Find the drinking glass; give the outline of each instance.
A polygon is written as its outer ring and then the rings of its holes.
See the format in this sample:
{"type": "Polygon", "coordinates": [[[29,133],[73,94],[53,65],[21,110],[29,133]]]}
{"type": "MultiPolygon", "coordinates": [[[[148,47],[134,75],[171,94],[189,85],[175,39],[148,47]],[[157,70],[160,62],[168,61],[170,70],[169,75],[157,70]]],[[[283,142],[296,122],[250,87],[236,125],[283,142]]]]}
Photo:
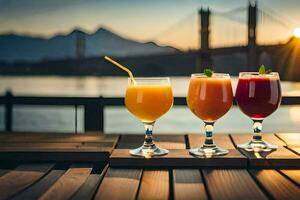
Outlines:
{"type": "Polygon", "coordinates": [[[244,144],[239,144],[238,147],[246,150],[247,151],[253,151],[257,152],[266,151],[270,151],[278,148],[277,146],[269,143],[262,140],[261,129],[262,131],[262,123],[265,118],[270,115],[279,107],[281,100],[281,92],[280,79],[279,74],[275,72],[268,74],[264,74],[262,75],[257,72],[241,72],[239,75],[239,79],[236,92],[236,99],[238,106],[243,113],[250,117],[253,121],[253,128],[254,132],[252,140],[244,144]]]}
{"type": "Polygon", "coordinates": [[[228,153],[228,150],[218,147],[213,141],[213,128],[215,121],[224,115],[231,108],[233,99],[233,95],[231,83],[229,74],[213,73],[213,77],[208,77],[204,74],[201,73],[197,74],[192,74],[191,76],[187,98],[187,102],[188,106],[193,113],[199,118],[204,121],[205,125],[205,133],[206,137],[204,142],[202,146],[194,149],[190,149],[190,153],[197,156],[201,156],[210,157],[216,155],[224,155],[228,153]]]}
{"type": "Polygon", "coordinates": [[[168,153],[168,150],[156,146],[153,140],[152,133],[154,124],[157,119],[169,111],[173,104],[173,95],[169,77],[159,77],[155,78],[151,77],[150,78],[142,77],[140,78],[135,78],[135,81],[129,78],[125,98],[125,104],[128,110],[144,124],[145,132],[145,137],[144,142],[142,146],[136,149],[130,150],[130,154],[138,156],[149,157],[163,155],[168,153]]]}

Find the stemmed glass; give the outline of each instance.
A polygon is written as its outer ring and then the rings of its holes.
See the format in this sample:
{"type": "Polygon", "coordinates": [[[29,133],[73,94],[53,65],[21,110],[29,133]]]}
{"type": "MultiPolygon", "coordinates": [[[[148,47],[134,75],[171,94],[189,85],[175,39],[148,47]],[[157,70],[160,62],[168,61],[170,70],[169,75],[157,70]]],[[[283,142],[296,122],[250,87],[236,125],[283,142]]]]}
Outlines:
{"type": "Polygon", "coordinates": [[[277,146],[266,142],[262,140],[261,129],[262,131],[262,123],[265,118],[270,115],[279,107],[281,100],[281,92],[280,79],[279,74],[275,72],[268,74],[260,74],[257,72],[241,72],[239,75],[239,79],[236,92],[236,99],[238,106],[243,113],[250,117],[253,121],[253,128],[254,132],[252,140],[244,144],[237,145],[238,147],[246,150],[247,151],[253,151],[257,152],[264,151],[270,151],[278,148],[277,146]]]}
{"type": "Polygon", "coordinates": [[[153,140],[152,133],[154,124],[157,119],[169,111],[173,104],[173,95],[169,77],[156,77],[158,78],[150,77],[143,77],[139,78],[135,78],[134,81],[128,77],[128,86],[126,91],[125,100],[125,104],[128,110],[144,124],[145,130],[145,137],[144,142],[142,146],[136,149],[130,150],[131,155],[147,157],[157,156],[167,154],[168,150],[156,146],[153,140]]]}
{"type": "Polygon", "coordinates": [[[213,73],[212,77],[208,77],[204,74],[200,73],[201,74],[192,74],[191,76],[187,98],[187,102],[188,106],[193,113],[199,118],[203,120],[205,124],[205,133],[206,137],[204,143],[200,148],[190,149],[190,153],[197,156],[201,156],[210,157],[216,155],[224,155],[228,153],[228,150],[220,148],[214,144],[213,139],[213,128],[215,121],[224,115],[231,108],[233,99],[233,95],[231,83],[229,74],[213,73]]]}

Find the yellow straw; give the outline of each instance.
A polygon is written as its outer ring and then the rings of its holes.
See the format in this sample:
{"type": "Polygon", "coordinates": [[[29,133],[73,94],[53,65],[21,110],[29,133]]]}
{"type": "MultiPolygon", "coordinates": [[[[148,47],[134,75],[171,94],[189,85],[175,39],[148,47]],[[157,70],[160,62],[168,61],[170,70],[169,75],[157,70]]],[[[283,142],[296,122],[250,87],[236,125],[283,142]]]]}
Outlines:
{"type": "Polygon", "coordinates": [[[123,70],[127,72],[131,80],[132,80],[135,85],[136,82],[135,81],[132,73],[129,69],[117,62],[107,56],[105,56],[104,59],[105,59],[113,64],[117,66],[123,70]]]}

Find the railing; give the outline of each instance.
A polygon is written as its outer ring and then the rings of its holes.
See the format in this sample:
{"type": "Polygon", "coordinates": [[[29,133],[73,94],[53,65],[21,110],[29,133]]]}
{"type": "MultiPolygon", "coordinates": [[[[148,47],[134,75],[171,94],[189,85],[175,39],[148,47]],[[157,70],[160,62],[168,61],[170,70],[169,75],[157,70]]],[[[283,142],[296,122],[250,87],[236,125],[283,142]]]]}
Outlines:
{"type": "MultiPolygon", "coordinates": [[[[5,96],[0,96],[0,105],[4,105],[5,119],[5,131],[12,131],[13,117],[13,105],[40,105],[47,106],[51,105],[60,106],[74,106],[75,110],[75,129],[77,132],[77,112],[78,106],[84,106],[84,125],[85,131],[104,131],[104,108],[107,106],[124,106],[124,99],[121,97],[58,97],[54,97],[20,96],[15,96],[10,92],[6,92],[5,96]]],[[[283,96],[281,104],[284,105],[300,105],[300,96],[283,96]]],[[[186,105],[186,101],[185,97],[174,97],[174,105],[186,105]]],[[[235,100],[233,101],[234,105],[236,105],[235,100]]]]}

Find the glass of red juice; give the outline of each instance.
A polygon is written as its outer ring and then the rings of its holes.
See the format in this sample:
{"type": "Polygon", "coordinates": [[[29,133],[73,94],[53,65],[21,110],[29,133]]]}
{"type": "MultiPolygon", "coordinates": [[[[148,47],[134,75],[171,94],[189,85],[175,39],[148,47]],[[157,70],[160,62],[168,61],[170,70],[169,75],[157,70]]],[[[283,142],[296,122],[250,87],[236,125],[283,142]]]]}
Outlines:
{"type": "Polygon", "coordinates": [[[239,74],[239,78],[235,96],[239,109],[253,120],[253,126],[254,132],[252,140],[244,144],[237,145],[238,147],[246,150],[247,151],[253,151],[257,152],[266,151],[271,151],[277,149],[277,146],[269,143],[262,140],[261,129],[262,131],[262,123],[264,119],[270,115],[279,107],[281,100],[281,93],[280,78],[278,73],[274,72],[267,74],[260,74],[257,72],[242,72],[239,74]]]}

